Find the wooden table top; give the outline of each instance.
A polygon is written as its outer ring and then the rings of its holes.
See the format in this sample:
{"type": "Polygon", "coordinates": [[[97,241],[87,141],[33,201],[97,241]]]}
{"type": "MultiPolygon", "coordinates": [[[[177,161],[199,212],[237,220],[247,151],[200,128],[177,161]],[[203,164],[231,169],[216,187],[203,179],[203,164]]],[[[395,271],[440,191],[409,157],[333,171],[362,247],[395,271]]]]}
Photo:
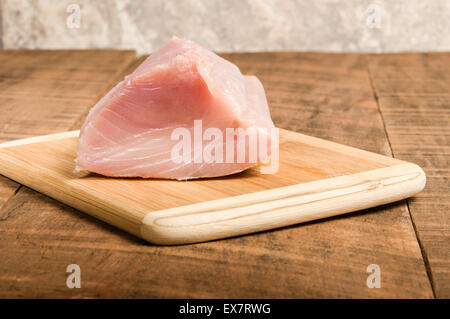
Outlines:
{"type": "MultiPolygon", "coordinates": [[[[60,297],[235,298],[450,298],[450,185],[450,53],[430,53],[371,55],[307,53],[246,53],[222,55],[240,67],[243,73],[257,75],[265,86],[274,122],[280,127],[417,163],[427,173],[427,185],[424,191],[409,200],[337,217],[236,238],[183,246],[153,246],[0,175],[0,297],[60,297]],[[66,285],[68,264],[78,264],[81,269],[81,289],[69,289],[66,285]],[[366,284],[369,264],[378,264],[381,270],[381,287],[369,289],[366,284]]],[[[97,50],[67,51],[0,51],[0,142],[79,128],[91,106],[113,86],[141,62],[132,51],[97,50]]]]}

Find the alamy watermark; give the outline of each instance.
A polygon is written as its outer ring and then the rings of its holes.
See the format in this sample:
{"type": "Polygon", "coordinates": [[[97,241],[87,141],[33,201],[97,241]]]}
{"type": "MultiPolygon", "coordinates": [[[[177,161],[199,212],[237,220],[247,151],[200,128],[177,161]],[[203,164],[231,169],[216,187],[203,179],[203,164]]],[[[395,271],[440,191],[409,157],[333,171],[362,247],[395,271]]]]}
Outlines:
{"type": "Polygon", "coordinates": [[[371,264],[367,266],[366,272],[371,274],[367,277],[366,284],[368,288],[381,288],[381,269],[379,265],[375,264],[371,264]]]}
{"type": "Polygon", "coordinates": [[[69,29],[79,29],[81,26],[81,8],[79,4],[71,4],[67,6],[66,11],[66,12],[71,14],[66,18],[66,24],[69,29]]]}
{"type": "Polygon", "coordinates": [[[183,127],[175,128],[171,134],[171,140],[178,141],[171,149],[171,159],[175,164],[204,163],[218,163],[223,164],[240,163],[263,164],[259,168],[261,174],[273,174],[277,172],[279,167],[279,129],[274,127],[270,128],[265,127],[233,128],[220,129],[215,127],[208,127],[203,133],[203,127],[202,120],[194,120],[193,130],[183,127]]]}
{"type": "Polygon", "coordinates": [[[370,3],[364,12],[367,14],[366,21],[366,26],[371,29],[380,29],[381,27],[381,20],[383,9],[383,8],[380,4],[376,3],[370,3]]]}
{"type": "Polygon", "coordinates": [[[66,283],[67,287],[71,289],[74,288],[81,288],[81,269],[79,265],[77,264],[71,264],[67,266],[66,271],[66,272],[71,274],[67,277],[66,283]]]}

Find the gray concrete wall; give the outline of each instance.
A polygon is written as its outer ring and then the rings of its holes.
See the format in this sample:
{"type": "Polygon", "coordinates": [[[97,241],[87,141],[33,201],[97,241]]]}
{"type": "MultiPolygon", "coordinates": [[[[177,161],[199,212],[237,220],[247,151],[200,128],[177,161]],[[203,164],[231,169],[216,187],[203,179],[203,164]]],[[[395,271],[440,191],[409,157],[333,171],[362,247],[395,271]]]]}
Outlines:
{"type": "Polygon", "coordinates": [[[3,48],[112,48],[135,49],[140,53],[151,52],[166,43],[172,35],[189,38],[211,49],[224,52],[237,51],[263,51],[284,50],[345,52],[450,51],[450,0],[257,0],[39,0],[1,0],[2,40],[3,48]],[[79,6],[79,26],[77,22],[77,7],[68,7],[71,3],[79,6]]]}

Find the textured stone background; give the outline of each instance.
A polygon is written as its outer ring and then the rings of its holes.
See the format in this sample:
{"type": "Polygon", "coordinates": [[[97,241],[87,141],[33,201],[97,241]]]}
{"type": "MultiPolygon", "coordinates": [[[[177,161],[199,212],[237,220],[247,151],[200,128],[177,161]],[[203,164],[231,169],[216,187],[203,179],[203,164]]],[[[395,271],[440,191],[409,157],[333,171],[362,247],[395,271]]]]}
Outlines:
{"type": "Polygon", "coordinates": [[[352,52],[446,51],[450,51],[450,0],[248,0],[39,0],[1,0],[2,42],[4,48],[112,48],[135,49],[140,53],[150,52],[160,47],[174,35],[188,38],[217,51],[259,51],[288,50],[311,51],[352,52]],[[81,5],[81,28],[69,28],[66,23],[69,16],[67,6],[74,3],[81,5]]]}

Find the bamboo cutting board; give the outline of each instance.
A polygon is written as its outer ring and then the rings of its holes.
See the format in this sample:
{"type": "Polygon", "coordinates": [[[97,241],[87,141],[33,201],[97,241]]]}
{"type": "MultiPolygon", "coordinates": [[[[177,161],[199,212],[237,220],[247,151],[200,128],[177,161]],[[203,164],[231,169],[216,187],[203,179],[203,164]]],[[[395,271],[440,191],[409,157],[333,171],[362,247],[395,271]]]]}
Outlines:
{"type": "Polygon", "coordinates": [[[423,189],[426,178],[421,168],[414,164],[297,133],[280,129],[279,171],[274,175],[260,174],[258,169],[251,169],[236,175],[219,178],[184,181],[147,179],[109,178],[94,174],[73,173],[78,131],[74,131],[19,140],[0,144],[0,173],[18,182],[155,244],[183,244],[217,239],[281,227],[359,210],[403,199],[415,194],[423,189]]]}

